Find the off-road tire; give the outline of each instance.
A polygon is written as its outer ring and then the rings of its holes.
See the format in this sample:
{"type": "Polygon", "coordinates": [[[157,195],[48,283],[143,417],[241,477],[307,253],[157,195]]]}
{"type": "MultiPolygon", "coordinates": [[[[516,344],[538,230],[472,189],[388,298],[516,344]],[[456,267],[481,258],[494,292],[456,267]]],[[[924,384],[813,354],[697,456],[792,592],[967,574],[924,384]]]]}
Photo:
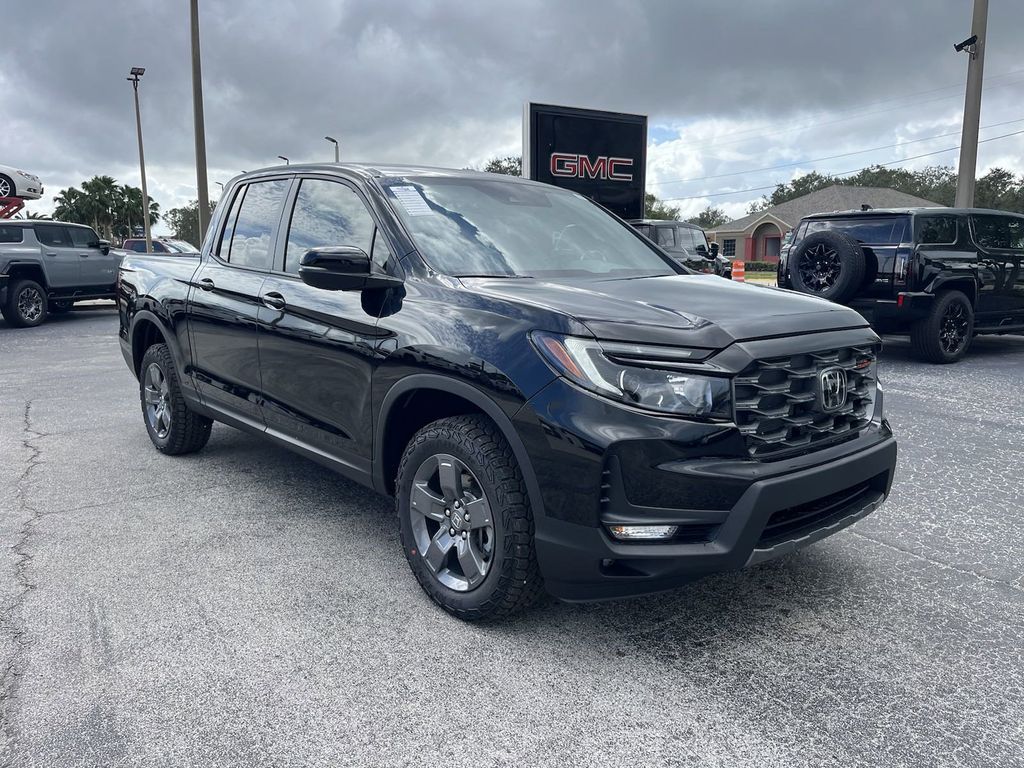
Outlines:
{"type": "Polygon", "coordinates": [[[953,364],[963,358],[970,346],[973,337],[974,321],[974,311],[968,298],[962,291],[950,290],[937,295],[927,316],[917,321],[911,326],[910,340],[913,353],[921,360],[937,364],[953,364]],[[966,328],[963,332],[963,339],[951,350],[948,336],[944,337],[944,324],[947,320],[947,312],[958,309],[962,312],[966,322],[966,328]]]}
{"type": "Polygon", "coordinates": [[[48,303],[45,290],[40,284],[33,280],[25,278],[11,280],[11,284],[8,287],[6,299],[0,309],[5,320],[12,326],[22,328],[38,326],[46,320],[48,313],[48,303]],[[29,317],[22,311],[21,297],[27,291],[34,291],[41,303],[41,309],[37,315],[29,317]]]}
{"type": "Polygon", "coordinates": [[[852,299],[863,283],[866,272],[866,260],[864,251],[858,242],[843,232],[828,230],[809,234],[791,251],[787,260],[790,286],[797,291],[839,303],[852,299]],[[813,260],[816,254],[834,261],[837,271],[831,283],[827,287],[811,282],[801,270],[802,263],[806,260],[813,260]]]}
{"type": "Polygon", "coordinates": [[[396,501],[402,546],[413,573],[426,593],[441,607],[458,618],[469,621],[501,618],[533,605],[543,592],[543,583],[537,561],[534,540],[534,523],[528,494],[521,470],[510,446],[496,425],[485,416],[467,415],[442,419],[429,424],[416,433],[406,448],[399,466],[396,483],[396,501]],[[412,526],[411,498],[414,475],[424,462],[437,454],[448,454],[458,459],[475,475],[487,499],[495,531],[493,559],[482,583],[465,593],[443,585],[428,567],[418,549],[412,526]]]}
{"type": "Polygon", "coordinates": [[[154,344],[146,350],[140,368],[139,381],[142,412],[147,432],[155,447],[163,453],[170,455],[179,455],[197,452],[205,446],[211,436],[212,420],[190,410],[183,397],[178,374],[171,354],[166,344],[154,344]],[[171,424],[166,434],[161,436],[151,423],[147,411],[146,386],[149,367],[154,364],[158,366],[168,384],[167,406],[171,424]]]}

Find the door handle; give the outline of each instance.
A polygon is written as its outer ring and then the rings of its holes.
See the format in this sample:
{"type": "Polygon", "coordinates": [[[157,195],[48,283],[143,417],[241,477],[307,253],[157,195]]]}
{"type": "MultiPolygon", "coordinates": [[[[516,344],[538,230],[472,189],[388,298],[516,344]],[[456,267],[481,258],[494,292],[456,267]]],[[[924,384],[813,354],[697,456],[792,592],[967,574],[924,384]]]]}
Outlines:
{"type": "Polygon", "coordinates": [[[81,258],[88,258],[90,254],[86,253],[81,253],[79,254],[81,258]]]}
{"type": "Polygon", "coordinates": [[[57,255],[56,253],[52,253],[48,252],[47,254],[46,252],[46,256],[51,257],[56,257],[57,255]]]}
{"type": "Polygon", "coordinates": [[[199,288],[205,291],[209,291],[215,289],[215,282],[210,278],[206,277],[198,280],[198,284],[199,288]]]}
{"type": "Polygon", "coordinates": [[[274,310],[283,311],[286,306],[286,302],[283,296],[277,292],[268,292],[261,297],[261,300],[264,305],[274,310]]]}

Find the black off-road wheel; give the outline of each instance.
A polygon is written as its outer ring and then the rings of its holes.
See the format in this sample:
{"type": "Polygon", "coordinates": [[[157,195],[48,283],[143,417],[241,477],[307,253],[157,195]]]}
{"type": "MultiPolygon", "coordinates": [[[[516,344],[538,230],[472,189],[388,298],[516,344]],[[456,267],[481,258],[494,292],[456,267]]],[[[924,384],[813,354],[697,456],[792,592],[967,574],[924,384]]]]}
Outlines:
{"type": "Polygon", "coordinates": [[[942,293],[936,297],[927,317],[915,322],[911,329],[911,346],[916,356],[925,361],[938,364],[947,364],[959,361],[966,353],[971,343],[974,333],[974,312],[968,297],[961,291],[951,290],[942,293]]]}
{"type": "Polygon", "coordinates": [[[446,611],[464,620],[498,619],[533,605],[544,590],[534,547],[534,522],[522,473],[510,447],[495,424],[484,416],[457,416],[436,421],[421,429],[406,447],[398,472],[396,490],[401,542],[410,567],[425,592],[446,611]]]}
{"type": "Polygon", "coordinates": [[[48,313],[48,303],[45,290],[40,284],[30,279],[21,278],[12,280],[7,292],[7,298],[0,309],[5,320],[14,327],[34,327],[44,323],[48,313]]]}
{"type": "Polygon", "coordinates": [[[180,455],[198,451],[206,445],[211,433],[213,421],[190,410],[183,397],[177,372],[170,352],[165,344],[155,344],[148,348],[142,360],[139,377],[141,406],[146,428],[152,442],[157,449],[168,455],[180,455]]]}
{"type": "Polygon", "coordinates": [[[789,255],[788,259],[790,283],[795,290],[839,303],[845,302],[852,298],[864,280],[866,269],[865,253],[856,240],[839,231],[824,231],[808,235],[789,255]]]}

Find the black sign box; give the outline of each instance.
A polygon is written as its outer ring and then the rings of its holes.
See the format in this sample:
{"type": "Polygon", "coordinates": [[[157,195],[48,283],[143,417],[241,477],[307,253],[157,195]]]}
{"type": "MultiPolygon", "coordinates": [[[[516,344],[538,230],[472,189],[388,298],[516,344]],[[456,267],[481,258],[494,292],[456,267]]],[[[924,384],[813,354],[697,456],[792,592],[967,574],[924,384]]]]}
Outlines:
{"type": "Polygon", "coordinates": [[[524,175],[528,178],[575,191],[589,197],[625,219],[643,218],[647,137],[647,116],[541,104],[527,103],[524,112],[524,175]]]}

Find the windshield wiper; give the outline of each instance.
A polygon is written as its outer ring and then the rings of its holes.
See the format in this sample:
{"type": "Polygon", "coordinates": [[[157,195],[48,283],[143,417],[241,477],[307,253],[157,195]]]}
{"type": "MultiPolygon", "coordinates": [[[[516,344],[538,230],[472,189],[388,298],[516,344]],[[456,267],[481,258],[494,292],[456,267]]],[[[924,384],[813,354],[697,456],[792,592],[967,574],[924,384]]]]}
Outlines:
{"type": "Polygon", "coordinates": [[[463,274],[453,275],[457,278],[487,278],[510,279],[534,279],[533,276],[528,275],[506,274],[481,274],[463,274]]]}

